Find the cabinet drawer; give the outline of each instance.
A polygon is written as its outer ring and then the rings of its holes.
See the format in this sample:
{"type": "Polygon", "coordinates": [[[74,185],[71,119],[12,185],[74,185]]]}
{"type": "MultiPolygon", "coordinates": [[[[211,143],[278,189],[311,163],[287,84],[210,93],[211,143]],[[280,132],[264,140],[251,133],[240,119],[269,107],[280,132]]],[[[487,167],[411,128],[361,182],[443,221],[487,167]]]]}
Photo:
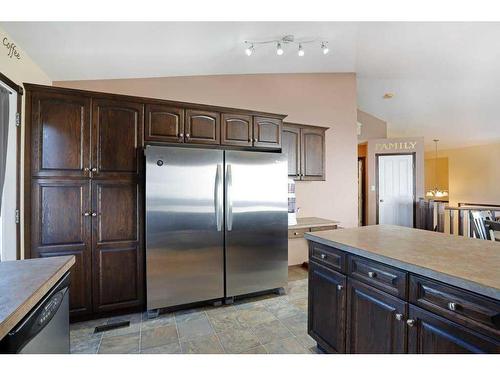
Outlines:
{"type": "Polygon", "coordinates": [[[381,290],[398,297],[406,299],[407,295],[407,280],[408,276],[406,272],[380,263],[363,258],[354,256],[349,256],[349,275],[381,290]]]}
{"type": "Polygon", "coordinates": [[[289,229],[288,232],[288,238],[290,239],[299,238],[303,238],[305,233],[309,232],[310,230],[310,228],[301,228],[299,229],[289,229]]]}
{"type": "Polygon", "coordinates": [[[450,286],[418,276],[410,275],[410,302],[425,309],[446,317],[451,320],[476,329],[492,334],[498,338],[500,335],[500,303],[496,301],[450,286]]]}
{"type": "Polygon", "coordinates": [[[324,231],[337,229],[337,226],[335,225],[330,225],[332,226],[313,227],[312,227],[310,231],[313,232],[320,231],[324,231]]]}
{"type": "Polygon", "coordinates": [[[337,249],[317,243],[309,241],[309,255],[311,259],[326,265],[338,271],[345,272],[345,259],[346,255],[341,251],[337,249]]]}

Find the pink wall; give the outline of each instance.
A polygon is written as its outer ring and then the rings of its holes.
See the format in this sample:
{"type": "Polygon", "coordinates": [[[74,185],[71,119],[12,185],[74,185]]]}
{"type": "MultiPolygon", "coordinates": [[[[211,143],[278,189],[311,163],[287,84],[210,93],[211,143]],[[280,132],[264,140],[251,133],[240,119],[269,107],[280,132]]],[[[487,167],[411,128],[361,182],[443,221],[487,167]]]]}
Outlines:
{"type": "Polygon", "coordinates": [[[343,226],[357,226],[357,187],[356,76],[352,74],[274,74],[166,77],[158,78],[53,82],[53,86],[59,86],[167,99],[258,110],[283,114],[288,114],[286,121],[330,127],[327,133],[326,182],[298,182],[296,188],[298,205],[301,209],[299,216],[317,216],[341,221],[343,226]]]}

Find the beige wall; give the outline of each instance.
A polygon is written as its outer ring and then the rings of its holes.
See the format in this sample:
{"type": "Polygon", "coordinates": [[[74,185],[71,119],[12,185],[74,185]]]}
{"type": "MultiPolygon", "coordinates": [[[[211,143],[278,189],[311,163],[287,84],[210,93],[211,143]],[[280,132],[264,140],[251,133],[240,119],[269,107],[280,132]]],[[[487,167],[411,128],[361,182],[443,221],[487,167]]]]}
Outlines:
{"type": "Polygon", "coordinates": [[[326,182],[298,182],[296,188],[297,204],[300,209],[299,216],[317,216],[341,221],[343,226],[357,226],[357,186],[356,159],[357,149],[356,120],[356,74],[257,74],[255,75],[230,75],[110,80],[53,82],[55,86],[60,86],[151,97],[259,110],[269,112],[288,114],[286,121],[324,126],[331,128],[326,132],[326,182]]]}
{"type": "Polygon", "coordinates": [[[438,157],[436,162],[434,151],[429,153],[425,153],[425,192],[435,188],[436,187],[442,190],[449,190],[448,157],[438,157]]]}
{"type": "Polygon", "coordinates": [[[357,112],[357,122],[362,124],[361,129],[361,134],[358,135],[358,142],[360,143],[365,142],[370,139],[380,139],[387,138],[387,123],[384,121],[370,114],[365,112],[358,109],[357,112]]]}
{"type": "MultiPolygon", "coordinates": [[[[500,143],[462,148],[443,150],[438,153],[439,158],[448,158],[448,167],[449,195],[450,205],[455,205],[460,202],[464,203],[489,204],[493,204],[500,205],[500,143]]],[[[434,153],[428,153],[427,157],[433,157],[434,153]]]]}
{"type": "MultiPolygon", "coordinates": [[[[25,82],[51,85],[52,82],[50,78],[26,53],[10,36],[0,27],[0,72],[16,83],[17,85],[21,85],[25,82]],[[16,50],[20,53],[20,59],[8,57],[8,50],[4,45],[4,41],[9,43],[13,42],[16,46],[16,50]]],[[[24,180],[21,173],[21,257],[24,258],[24,229],[23,214],[24,210],[23,193],[24,180]]],[[[24,94],[22,100],[22,118],[21,139],[24,139],[24,94]]],[[[24,165],[24,142],[21,142],[21,165],[24,165]]]]}
{"type": "Polygon", "coordinates": [[[424,144],[424,140],[421,136],[417,138],[395,138],[372,140],[368,140],[368,155],[367,159],[368,179],[367,195],[368,205],[367,225],[376,224],[376,155],[396,153],[411,153],[415,152],[416,188],[416,200],[418,201],[419,197],[424,197],[424,144]]]}

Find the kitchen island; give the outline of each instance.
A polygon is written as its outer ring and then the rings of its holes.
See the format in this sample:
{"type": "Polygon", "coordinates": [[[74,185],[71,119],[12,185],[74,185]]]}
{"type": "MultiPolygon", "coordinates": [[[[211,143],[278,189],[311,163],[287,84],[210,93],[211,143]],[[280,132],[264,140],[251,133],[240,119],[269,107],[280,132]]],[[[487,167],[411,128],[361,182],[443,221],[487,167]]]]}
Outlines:
{"type": "Polygon", "coordinates": [[[0,263],[0,341],[28,315],[53,288],[68,272],[75,262],[75,256],[67,256],[53,257],[3,262],[0,263]]]}
{"type": "Polygon", "coordinates": [[[311,233],[306,233],[305,237],[309,242],[309,294],[308,331],[323,351],[330,353],[500,353],[500,244],[492,242],[396,226],[377,225],[364,227],[311,233]]]}

